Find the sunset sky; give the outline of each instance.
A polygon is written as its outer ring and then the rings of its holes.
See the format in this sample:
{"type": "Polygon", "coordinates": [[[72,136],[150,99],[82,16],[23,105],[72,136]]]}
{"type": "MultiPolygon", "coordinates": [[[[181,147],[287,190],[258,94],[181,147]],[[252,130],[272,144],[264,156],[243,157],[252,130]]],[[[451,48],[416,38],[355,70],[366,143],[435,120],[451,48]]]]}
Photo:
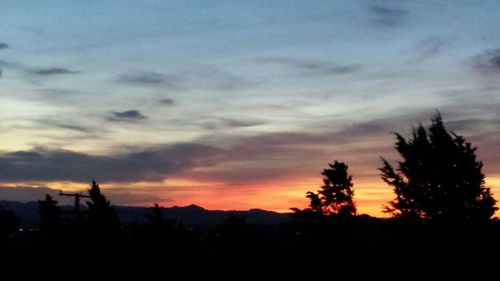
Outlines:
{"type": "MultiPolygon", "coordinates": [[[[241,209],[260,208],[279,211],[306,206],[305,191],[317,190],[322,183],[320,172],[335,160],[346,162],[353,176],[359,212],[383,217],[381,205],[393,198],[392,190],[379,178],[380,156],[396,162],[393,131],[407,136],[421,121],[425,126],[439,109],[447,127],[478,146],[478,156],[483,162],[488,184],[498,200],[500,192],[500,1],[156,1],[52,1],[28,1],[2,0],[0,6],[0,200],[38,200],[46,193],[57,194],[58,190],[85,190],[92,179],[96,179],[114,205],[149,205],[156,203],[166,206],[196,204],[209,209],[241,209]]],[[[69,199],[57,197],[61,204],[70,204],[69,199]]]]}

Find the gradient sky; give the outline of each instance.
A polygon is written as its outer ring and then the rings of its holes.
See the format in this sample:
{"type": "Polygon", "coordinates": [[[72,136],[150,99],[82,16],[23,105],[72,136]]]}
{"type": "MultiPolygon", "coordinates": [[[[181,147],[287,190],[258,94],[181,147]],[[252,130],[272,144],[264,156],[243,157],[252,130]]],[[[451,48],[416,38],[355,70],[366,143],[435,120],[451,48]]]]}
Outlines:
{"type": "MultiPolygon", "coordinates": [[[[380,156],[396,161],[393,130],[407,136],[421,121],[425,126],[438,109],[442,113],[446,126],[478,146],[479,159],[483,161],[488,186],[500,197],[500,1],[123,1],[42,1],[2,0],[0,9],[0,199],[29,201],[60,190],[84,190],[92,179],[97,179],[114,204],[150,205],[156,202],[165,206],[195,204],[211,209],[238,209],[261,208],[280,211],[306,206],[305,191],[318,189],[321,184],[321,170],[335,160],[346,162],[354,178],[357,202],[360,213],[382,216],[381,205],[393,198],[392,190],[379,179],[377,168],[381,166],[380,156]]],[[[60,203],[69,204],[63,197],[60,203]]]]}

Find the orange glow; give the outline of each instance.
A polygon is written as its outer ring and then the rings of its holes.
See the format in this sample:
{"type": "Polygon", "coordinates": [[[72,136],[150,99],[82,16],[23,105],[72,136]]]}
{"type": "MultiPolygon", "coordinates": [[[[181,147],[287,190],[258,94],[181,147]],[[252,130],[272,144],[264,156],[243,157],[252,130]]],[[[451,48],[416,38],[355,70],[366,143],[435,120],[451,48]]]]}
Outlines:
{"type": "MultiPolygon", "coordinates": [[[[141,202],[134,205],[150,205],[158,203],[166,207],[177,205],[181,206],[195,204],[211,210],[245,210],[256,208],[282,212],[290,212],[291,207],[305,208],[309,202],[305,195],[307,191],[316,191],[321,183],[319,178],[303,179],[282,179],[277,182],[273,181],[240,185],[237,186],[219,182],[202,182],[171,178],[163,183],[163,187],[157,189],[155,195],[166,200],[162,202],[141,202]]],[[[355,187],[357,205],[359,214],[367,214],[380,217],[387,217],[388,215],[382,212],[382,205],[392,198],[392,192],[390,188],[386,187],[380,182],[361,181],[355,187]]],[[[138,184],[135,189],[140,186],[144,189],[148,189],[147,184],[138,184]]]]}
{"type": "MultiPolygon", "coordinates": [[[[306,208],[309,202],[305,195],[307,191],[316,191],[321,184],[321,177],[299,179],[289,178],[258,183],[249,183],[236,185],[218,181],[194,180],[183,178],[171,178],[159,183],[150,182],[128,183],[100,183],[104,192],[115,205],[150,206],[156,203],[166,207],[195,204],[210,210],[246,210],[255,208],[281,212],[290,212],[291,207],[306,208]]],[[[392,189],[378,179],[366,178],[358,179],[354,181],[355,199],[359,214],[366,214],[378,217],[388,217],[389,215],[382,212],[383,206],[394,197],[392,189]]],[[[1,186],[14,188],[22,186],[49,187],[55,191],[60,190],[74,192],[85,191],[91,183],[55,182],[34,183],[30,182],[18,183],[5,183],[1,186]]],[[[486,178],[486,186],[490,187],[495,196],[500,194],[500,173],[486,178]]],[[[70,204],[63,199],[58,199],[61,204],[70,204]]]]}
{"type": "MultiPolygon", "coordinates": [[[[308,205],[308,201],[304,194],[308,191],[316,191],[321,183],[319,178],[311,178],[309,179],[291,179],[250,184],[236,186],[218,182],[207,183],[182,179],[170,179],[165,182],[159,197],[171,199],[164,202],[144,202],[140,205],[158,203],[166,207],[177,205],[182,206],[194,204],[213,210],[245,210],[256,208],[282,212],[290,212],[290,207],[304,208],[308,205]]],[[[394,197],[392,189],[379,180],[362,179],[355,182],[355,198],[359,214],[366,214],[378,217],[387,217],[390,215],[383,212],[383,206],[394,197]]],[[[488,177],[486,182],[495,194],[500,194],[500,174],[493,177],[488,177]]]]}

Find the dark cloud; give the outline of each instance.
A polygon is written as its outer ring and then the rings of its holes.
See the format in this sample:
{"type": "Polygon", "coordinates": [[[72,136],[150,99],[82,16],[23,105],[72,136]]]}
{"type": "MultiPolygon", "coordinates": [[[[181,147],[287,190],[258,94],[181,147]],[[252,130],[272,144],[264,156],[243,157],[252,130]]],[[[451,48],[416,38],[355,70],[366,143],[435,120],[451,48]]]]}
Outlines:
{"type": "Polygon", "coordinates": [[[81,73],[80,71],[76,71],[65,68],[54,67],[52,68],[48,68],[32,70],[32,73],[36,75],[45,76],[60,75],[77,74],[81,73]]]}
{"type": "Polygon", "coordinates": [[[325,61],[315,60],[305,60],[290,58],[259,58],[256,62],[279,64],[285,66],[294,68],[302,71],[309,74],[319,75],[346,74],[356,72],[360,70],[360,66],[355,64],[349,65],[340,65],[325,61]]]}
{"type": "Polygon", "coordinates": [[[483,75],[500,75],[500,48],[495,49],[491,49],[487,50],[482,53],[477,55],[472,58],[472,65],[473,69],[483,75]]]}
{"type": "Polygon", "coordinates": [[[33,201],[44,198],[46,194],[48,194],[55,198],[59,197],[58,196],[59,190],[53,189],[49,187],[42,185],[10,185],[6,186],[0,186],[0,197],[3,200],[11,201],[28,202],[33,201]]]}
{"type": "MultiPolygon", "coordinates": [[[[53,188],[42,185],[0,185],[0,198],[7,201],[30,202],[43,199],[47,193],[51,195],[55,200],[59,201],[59,205],[66,205],[73,204],[69,198],[59,196],[60,189],[53,188]]],[[[107,197],[116,205],[125,205],[152,204],[152,202],[172,202],[173,200],[169,198],[160,197],[156,195],[158,188],[130,188],[110,187],[104,191],[107,197]]],[[[101,184],[101,187],[108,187],[107,183],[101,184]]]]}
{"type": "Polygon", "coordinates": [[[156,85],[171,88],[177,88],[178,86],[179,78],[172,75],[168,75],[156,72],[138,71],[130,72],[122,74],[118,77],[118,81],[126,83],[142,85],[156,85]]]}
{"type": "Polygon", "coordinates": [[[119,121],[134,122],[144,120],[148,118],[147,116],[143,115],[140,111],[136,110],[126,110],[128,111],[116,112],[112,112],[110,117],[108,117],[108,120],[113,121],[119,121]]]}
{"type": "MultiPolygon", "coordinates": [[[[398,132],[407,137],[411,136],[412,128],[423,122],[426,127],[434,111],[426,112],[410,112],[403,116],[395,116],[358,123],[347,124],[335,130],[328,130],[328,125],[322,124],[320,133],[302,132],[264,133],[251,136],[234,136],[215,134],[200,138],[200,143],[188,143],[161,146],[108,156],[99,156],[62,150],[37,149],[3,154],[0,158],[0,181],[9,182],[24,181],[64,181],[87,182],[92,178],[109,182],[135,182],[160,181],[170,176],[206,181],[219,181],[228,184],[253,183],[290,177],[309,177],[319,175],[319,171],[334,160],[344,161],[350,165],[353,174],[357,177],[377,178],[381,155],[390,160],[397,160],[398,156],[393,148],[395,139],[391,132],[398,132]]],[[[468,139],[475,132],[480,134],[496,132],[498,126],[491,128],[498,119],[486,120],[449,118],[444,114],[447,128],[454,130],[468,139]]],[[[226,126],[250,126],[252,121],[240,120],[232,121],[228,119],[226,126]]],[[[484,141],[473,145],[483,145],[484,141]]]]}
{"type": "Polygon", "coordinates": [[[1,42],[0,43],[0,50],[5,49],[10,47],[7,43],[1,42]]]}
{"type": "Polygon", "coordinates": [[[170,106],[175,104],[175,100],[171,98],[163,98],[158,101],[161,105],[165,105],[170,106]]]}
{"type": "Polygon", "coordinates": [[[191,143],[166,146],[153,149],[127,153],[121,155],[103,156],[98,156],[64,150],[57,150],[37,149],[29,151],[19,151],[0,155],[0,182],[28,181],[62,181],[85,182],[94,179],[101,181],[118,182],[161,181],[170,174],[202,165],[209,165],[208,157],[219,153],[218,149],[204,145],[191,143]]]}
{"type": "MultiPolygon", "coordinates": [[[[187,143],[164,146],[108,156],[100,156],[64,150],[36,149],[29,151],[19,151],[0,155],[0,182],[57,181],[87,182],[92,179],[109,182],[134,182],[161,181],[171,174],[201,180],[221,180],[228,183],[251,182],[300,175],[314,175],[329,161],[337,159],[364,166],[371,164],[375,167],[379,160],[380,153],[384,151],[376,141],[371,145],[361,147],[356,144],[369,142],[381,138],[392,138],[382,121],[348,126],[339,131],[318,134],[306,133],[269,133],[244,137],[214,137],[212,146],[195,143],[187,143]]],[[[226,126],[250,126],[257,122],[234,120],[226,120],[226,126]]],[[[388,142],[387,147],[392,149],[392,142],[388,142]]],[[[207,139],[207,144],[212,141],[207,139]]]]}
{"type": "Polygon", "coordinates": [[[373,16],[373,22],[380,26],[393,28],[399,26],[404,25],[408,12],[400,8],[395,7],[391,7],[383,5],[372,5],[368,8],[373,16]]]}

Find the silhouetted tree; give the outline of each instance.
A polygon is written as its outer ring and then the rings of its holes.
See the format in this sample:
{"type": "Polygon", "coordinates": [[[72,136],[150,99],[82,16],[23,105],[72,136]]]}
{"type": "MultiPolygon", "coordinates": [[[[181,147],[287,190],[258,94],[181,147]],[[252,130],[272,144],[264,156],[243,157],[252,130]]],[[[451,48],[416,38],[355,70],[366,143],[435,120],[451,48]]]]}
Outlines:
{"type": "Polygon", "coordinates": [[[154,204],[154,206],[151,210],[151,214],[146,214],[146,218],[147,218],[149,222],[149,226],[158,231],[163,231],[167,230],[172,227],[175,223],[175,220],[167,220],[164,218],[163,211],[163,207],[161,207],[157,204],[154,204]]]}
{"type": "Polygon", "coordinates": [[[0,241],[5,240],[18,231],[21,226],[22,221],[23,220],[18,217],[12,212],[4,209],[0,207],[0,241]]]}
{"type": "Polygon", "coordinates": [[[155,203],[153,207],[152,209],[151,207],[152,213],[153,214],[146,214],[146,216],[149,221],[152,225],[160,225],[164,222],[164,218],[162,210],[162,207],[155,203]]]}
{"type": "Polygon", "coordinates": [[[448,132],[444,125],[439,112],[433,119],[428,131],[421,125],[413,131],[412,138],[407,140],[399,134],[395,133],[397,140],[395,147],[403,159],[395,170],[384,158],[383,165],[380,169],[382,179],[393,188],[397,197],[386,206],[386,211],[397,217],[408,217],[436,220],[447,220],[454,221],[461,220],[488,221],[492,216],[497,208],[495,206],[496,202],[488,188],[484,186],[484,176],[482,172],[482,163],[476,160],[475,148],[461,136],[448,132]]]}
{"type": "Polygon", "coordinates": [[[55,229],[60,226],[61,220],[61,214],[60,209],[57,205],[58,202],[52,198],[49,194],[46,194],[45,200],[38,200],[38,206],[40,218],[40,228],[42,231],[55,229]]]}
{"type": "Polygon", "coordinates": [[[308,208],[304,210],[293,209],[296,213],[300,213],[303,215],[312,215],[317,214],[327,216],[333,215],[346,216],[352,216],[356,214],[356,207],[353,199],[354,193],[352,180],[352,176],[348,172],[348,166],[342,162],[335,161],[334,164],[329,164],[329,168],[323,170],[323,185],[320,190],[315,193],[310,191],[305,196],[311,200],[308,208]]]}
{"type": "Polygon", "coordinates": [[[89,222],[94,226],[103,229],[116,229],[120,227],[120,222],[117,214],[115,209],[111,205],[107,198],[103,195],[99,186],[94,179],[91,185],[90,189],[88,191],[91,200],[87,202],[88,210],[88,214],[89,222]]]}

